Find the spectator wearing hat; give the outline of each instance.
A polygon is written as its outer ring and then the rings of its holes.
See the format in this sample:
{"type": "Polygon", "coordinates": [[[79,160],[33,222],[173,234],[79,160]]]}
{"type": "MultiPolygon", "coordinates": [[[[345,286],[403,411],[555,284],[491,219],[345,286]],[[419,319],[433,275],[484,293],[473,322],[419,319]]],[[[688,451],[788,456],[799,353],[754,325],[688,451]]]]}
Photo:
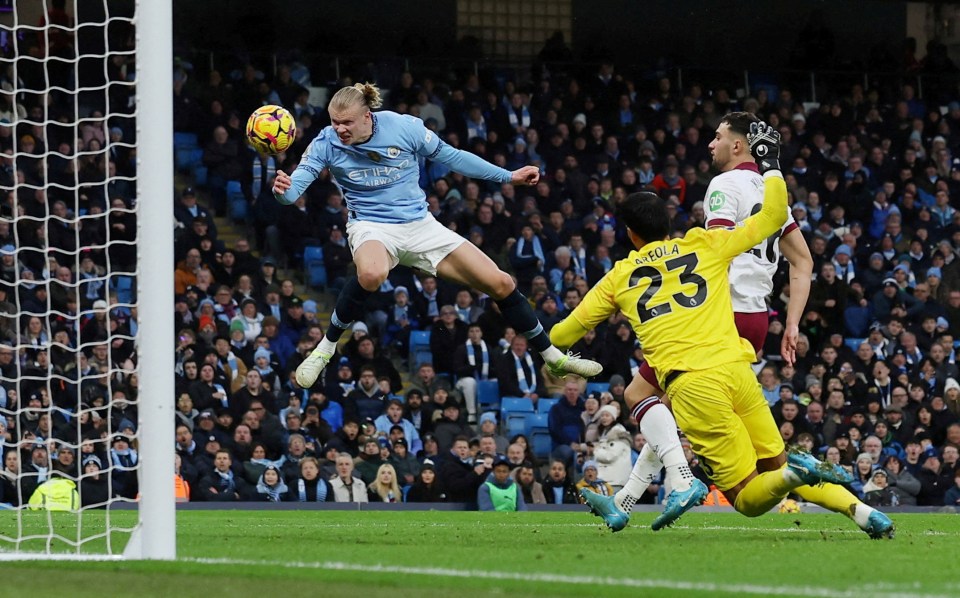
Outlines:
{"type": "Polygon", "coordinates": [[[296,351],[295,346],[286,335],[281,334],[280,329],[280,322],[278,318],[269,315],[263,318],[261,325],[261,336],[266,338],[267,343],[266,347],[259,347],[268,349],[278,359],[281,369],[285,367],[288,360],[296,351]]]}
{"type": "Polygon", "coordinates": [[[406,497],[406,502],[416,503],[447,502],[447,493],[440,482],[434,462],[427,458],[420,467],[418,474],[406,497]]]}
{"type": "Polygon", "coordinates": [[[523,495],[516,481],[511,476],[511,466],[505,457],[500,457],[494,461],[491,473],[487,477],[483,484],[478,488],[476,500],[480,511],[504,511],[511,512],[527,510],[523,495]]]}
{"type": "Polygon", "coordinates": [[[855,461],[852,474],[854,478],[850,485],[850,489],[862,500],[864,496],[864,485],[871,480],[873,473],[879,466],[874,465],[872,456],[868,453],[860,453],[855,461]]]}
{"type": "MultiPolygon", "coordinates": [[[[808,308],[817,311],[822,315],[826,334],[842,333],[844,329],[844,313],[850,300],[859,298],[851,289],[845,281],[837,276],[836,265],[832,262],[824,262],[821,266],[819,275],[812,285],[810,293],[808,308]]],[[[843,255],[841,259],[849,259],[849,255],[843,255]]],[[[862,305],[867,305],[865,300],[862,305]]]]}
{"type": "Polygon", "coordinates": [[[922,465],[917,477],[922,488],[917,496],[917,506],[943,506],[946,492],[954,486],[954,476],[952,471],[944,467],[940,456],[936,449],[931,446],[925,450],[921,457],[922,465]]]}
{"type": "Polygon", "coordinates": [[[102,473],[103,464],[100,458],[94,454],[88,454],[81,463],[83,476],[79,484],[80,503],[82,508],[106,508],[111,496],[107,475],[102,473]]]}
{"type": "Polygon", "coordinates": [[[348,394],[342,402],[345,417],[356,418],[360,421],[370,418],[371,422],[384,412],[386,396],[378,384],[375,368],[369,364],[361,367],[356,388],[348,394]]]}
{"type": "Polygon", "coordinates": [[[409,446],[407,440],[399,438],[391,443],[392,452],[388,460],[395,470],[398,482],[402,486],[410,486],[416,481],[416,477],[420,471],[420,462],[416,459],[415,454],[409,450],[409,446]]]}
{"type": "Polygon", "coordinates": [[[615,492],[614,488],[606,481],[599,477],[599,471],[598,462],[594,460],[588,460],[583,463],[582,470],[583,476],[575,487],[578,493],[583,489],[586,488],[598,494],[605,496],[612,496],[615,492]]]}
{"type": "Polygon", "coordinates": [[[174,207],[174,217],[177,223],[178,228],[182,229],[191,230],[193,219],[202,218],[208,222],[208,234],[213,238],[217,238],[217,231],[216,226],[208,211],[197,203],[197,194],[193,187],[185,187],[181,193],[174,207]]]}
{"type": "Polygon", "coordinates": [[[137,467],[139,460],[137,451],[130,447],[130,440],[125,434],[118,434],[112,438],[109,458],[114,468],[111,475],[114,490],[118,496],[131,499],[135,498],[138,492],[137,467]]]}
{"type": "Polygon", "coordinates": [[[887,482],[888,486],[896,496],[897,504],[907,506],[913,506],[917,504],[917,497],[921,489],[921,483],[910,472],[905,469],[902,459],[895,455],[890,455],[885,458],[882,464],[883,468],[887,475],[887,482]]]}
{"type": "Polygon", "coordinates": [[[508,441],[506,437],[498,433],[496,412],[489,411],[481,414],[478,421],[479,434],[482,436],[488,436],[493,438],[496,447],[495,450],[496,454],[506,454],[508,446],[508,441]]]}
{"type": "Polygon", "coordinates": [[[871,299],[871,308],[874,319],[879,319],[889,316],[895,308],[902,309],[906,316],[913,318],[917,317],[923,310],[923,304],[914,297],[903,291],[895,278],[890,277],[883,280],[882,287],[871,299]]]}
{"type": "Polygon", "coordinates": [[[288,500],[288,494],[289,490],[282,477],[279,469],[274,465],[268,465],[258,479],[255,488],[255,499],[267,502],[280,502],[288,500]]]}
{"type": "Polygon", "coordinates": [[[253,343],[261,332],[264,315],[258,311],[256,301],[252,298],[244,298],[239,305],[239,313],[235,315],[231,323],[231,332],[237,324],[243,332],[246,342],[253,343]]]}
{"type": "Polygon", "coordinates": [[[376,479],[379,468],[386,462],[381,455],[380,444],[375,436],[369,436],[363,441],[361,453],[354,462],[357,474],[364,482],[369,487],[376,479]]]}
{"type": "Polygon", "coordinates": [[[279,333],[287,338],[290,344],[295,347],[298,343],[300,339],[306,332],[310,325],[309,320],[305,317],[304,310],[304,301],[299,297],[294,295],[287,298],[284,302],[284,313],[281,323],[279,333]]]}
{"type": "Polygon", "coordinates": [[[474,436],[474,431],[464,420],[461,415],[461,407],[456,399],[449,397],[443,406],[440,417],[433,425],[432,432],[437,442],[440,453],[445,454],[450,450],[456,438],[462,436],[469,438],[474,436]]]}

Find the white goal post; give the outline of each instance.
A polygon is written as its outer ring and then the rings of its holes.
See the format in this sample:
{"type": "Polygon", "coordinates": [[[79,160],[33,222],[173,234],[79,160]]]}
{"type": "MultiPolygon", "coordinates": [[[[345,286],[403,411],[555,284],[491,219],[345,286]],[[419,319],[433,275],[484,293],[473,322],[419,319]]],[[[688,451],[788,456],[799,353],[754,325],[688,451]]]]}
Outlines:
{"type": "Polygon", "coordinates": [[[0,560],[41,559],[176,559],[176,524],[174,486],[174,177],[172,0],[66,0],[63,14],[56,0],[14,0],[12,14],[0,15],[0,78],[4,102],[0,102],[0,161],[8,160],[17,174],[17,164],[34,164],[38,177],[31,180],[14,176],[12,187],[0,185],[4,198],[12,197],[11,213],[0,216],[0,264],[0,287],[11,292],[16,313],[0,312],[0,319],[15,320],[14,335],[0,338],[0,457],[14,453],[12,473],[0,459],[0,482],[10,482],[19,502],[6,504],[0,494],[0,560]],[[80,460],[90,461],[95,449],[106,478],[106,500],[90,505],[81,500],[82,490],[66,500],[71,508],[57,510],[34,490],[50,480],[65,480],[80,490],[88,475],[80,460]],[[57,179],[50,164],[80,164],[85,159],[102,160],[104,212],[89,207],[80,173],[57,179]],[[51,298],[22,302],[23,289],[52,288],[59,284],[78,308],[70,314],[55,308],[51,298]],[[48,231],[54,225],[73,231],[70,249],[56,248],[42,231],[36,244],[24,239],[21,229],[48,231]],[[114,174],[109,167],[116,148],[136,154],[132,174],[114,174]],[[136,217],[136,236],[111,239],[113,218],[136,217]],[[80,323],[101,317],[108,332],[92,341],[81,339],[80,323]],[[19,322],[38,319],[57,334],[68,332],[69,342],[51,332],[31,339],[19,322]],[[132,467],[116,458],[110,446],[123,447],[123,437],[140,452],[132,467]],[[81,280],[81,263],[91,252],[103,255],[98,274],[81,280]],[[125,106],[111,105],[115,86],[132,88],[134,101],[125,106]],[[126,205],[113,205],[109,183],[127,183],[126,205]],[[88,353],[103,346],[110,352],[99,369],[87,367],[88,353]],[[112,259],[118,246],[135,246],[136,261],[121,263],[112,259]],[[134,491],[122,496],[116,492],[116,472],[129,474],[134,491]],[[119,51],[108,40],[117,27],[133,33],[119,51]],[[104,241],[91,241],[79,231],[97,225],[107,226],[104,241]],[[21,259],[42,251],[43,273],[22,266],[21,259]],[[114,407],[135,408],[135,428],[124,418],[118,427],[114,407]],[[136,349],[123,363],[112,350],[114,340],[136,349]],[[46,130],[73,131],[70,143],[45,138],[46,130]],[[59,436],[37,422],[56,418],[68,432],[59,436]],[[100,144],[85,145],[84,127],[99,128],[100,144]],[[58,456],[43,454],[49,450],[72,452],[75,460],[69,469],[58,456]],[[133,401],[115,400],[114,380],[119,379],[133,401]],[[40,206],[49,191],[48,205],[32,213],[22,205],[34,196],[40,206]],[[96,117],[83,95],[96,95],[103,114],[96,117]],[[84,400],[91,385],[107,402],[103,405],[84,400]],[[43,104],[40,113],[17,111],[20,97],[29,105],[43,104]],[[27,130],[40,137],[36,154],[26,147],[27,130]],[[54,115],[50,95],[73,106],[54,115]],[[109,123],[115,118],[124,125],[119,136],[129,141],[118,142],[109,123]],[[111,328],[115,312],[125,314],[124,328],[111,328]],[[100,285],[105,296],[94,302],[90,284],[100,285]],[[6,368],[2,356],[7,351],[13,354],[14,369],[6,368]],[[51,362],[54,352],[69,365],[59,369],[51,362]],[[114,291],[118,278],[126,282],[123,297],[114,291]],[[40,71],[45,88],[26,75],[40,71]],[[16,430],[12,441],[3,439],[11,422],[16,430]],[[24,423],[39,426],[25,438],[24,423]],[[124,512],[122,502],[136,507],[135,522],[129,509],[124,512]],[[55,45],[71,46],[67,52],[56,54],[55,45]],[[12,254],[15,274],[6,279],[12,254]],[[82,428],[95,418],[99,429],[82,428]],[[89,45],[91,31],[102,37],[89,45]],[[91,68],[103,71],[85,80],[91,68]],[[58,401],[49,398],[66,386],[58,401]],[[14,232],[5,237],[3,222],[14,232]],[[11,141],[3,129],[15,132],[11,141]]]}

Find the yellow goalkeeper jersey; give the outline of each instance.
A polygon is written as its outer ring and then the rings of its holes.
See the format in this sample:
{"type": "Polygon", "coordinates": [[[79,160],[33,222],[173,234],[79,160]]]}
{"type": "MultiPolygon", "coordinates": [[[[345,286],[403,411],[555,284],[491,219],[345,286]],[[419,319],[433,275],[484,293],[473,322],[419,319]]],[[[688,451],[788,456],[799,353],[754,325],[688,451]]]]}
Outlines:
{"type": "Polygon", "coordinates": [[[728,277],[728,266],[734,258],[777,231],[784,224],[786,213],[786,187],[779,173],[769,172],[766,178],[763,209],[735,229],[691,229],[683,239],[650,242],[616,263],[613,269],[590,291],[570,316],[551,330],[551,340],[559,347],[566,348],[618,310],[622,311],[631,323],[643,348],[645,357],[661,379],[671,370],[686,371],[701,370],[736,361],[754,362],[756,355],[749,342],[739,337],[734,320],[728,277]]]}

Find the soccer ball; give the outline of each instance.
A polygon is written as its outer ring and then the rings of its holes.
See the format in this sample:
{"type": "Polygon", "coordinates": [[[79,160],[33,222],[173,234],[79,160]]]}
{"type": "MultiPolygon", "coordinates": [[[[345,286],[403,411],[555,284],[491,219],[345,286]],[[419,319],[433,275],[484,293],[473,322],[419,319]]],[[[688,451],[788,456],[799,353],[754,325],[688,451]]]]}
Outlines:
{"type": "Polygon", "coordinates": [[[794,514],[802,512],[800,506],[795,500],[787,498],[785,499],[779,504],[778,511],[781,514],[794,514]]]}
{"type": "Polygon", "coordinates": [[[261,154],[277,154],[286,150],[295,140],[296,124],[293,115],[283,107],[275,105],[267,105],[259,108],[250,115],[246,127],[246,135],[248,144],[261,154]]]}

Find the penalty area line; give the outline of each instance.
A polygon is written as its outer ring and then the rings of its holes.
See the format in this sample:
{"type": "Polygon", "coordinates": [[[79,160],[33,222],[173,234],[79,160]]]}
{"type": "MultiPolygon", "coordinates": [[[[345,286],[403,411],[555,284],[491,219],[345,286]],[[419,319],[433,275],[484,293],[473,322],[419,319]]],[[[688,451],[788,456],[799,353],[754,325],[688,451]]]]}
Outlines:
{"type": "Polygon", "coordinates": [[[752,584],[728,584],[711,582],[658,579],[646,579],[543,573],[497,571],[374,564],[357,564],[335,561],[313,562],[299,562],[222,558],[179,558],[180,562],[214,565],[264,566],[294,569],[305,569],[438,577],[571,584],[601,586],[707,592],[721,592],[759,595],[798,596],[821,598],[854,598],[864,596],[891,598],[941,598],[941,595],[903,591],[874,589],[868,593],[859,588],[847,589],[807,586],[768,586],[752,584]]]}

